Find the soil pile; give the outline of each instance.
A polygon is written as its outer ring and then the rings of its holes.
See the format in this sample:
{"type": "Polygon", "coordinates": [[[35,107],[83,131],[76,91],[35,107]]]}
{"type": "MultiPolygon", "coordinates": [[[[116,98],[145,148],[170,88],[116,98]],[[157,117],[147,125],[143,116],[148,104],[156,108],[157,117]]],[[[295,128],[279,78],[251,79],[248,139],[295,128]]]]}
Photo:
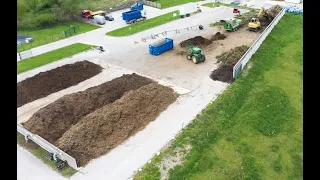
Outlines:
{"type": "Polygon", "coordinates": [[[98,86],[92,87],[84,91],[66,95],[36,112],[28,121],[23,124],[24,127],[33,133],[37,134],[48,141],[53,143],[57,140],[73,125],[80,121],[83,117],[97,109],[102,107],[107,104],[111,103],[120,98],[128,91],[137,89],[143,86],[154,82],[147,78],[134,74],[130,75],[124,75],[102,84],[98,86]]]}
{"type": "Polygon", "coordinates": [[[244,45],[240,46],[238,46],[233,49],[232,49],[217,56],[216,57],[218,64],[219,62],[228,63],[236,63],[245,53],[249,48],[248,46],[244,45]]]}
{"type": "Polygon", "coordinates": [[[179,47],[195,46],[206,46],[212,43],[212,40],[207,39],[202,37],[203,36],[196,36],[196,37],[188,39],[184,41],[182,41],[179,45],[181,46],[179,47]]]}
{"type": "Polygon", "coordinates": [[[236,64],[223,64],[221,65],[220,65],[218,69],[214,70],[211,74],[210,77],[212,80],[225,82],[230,83],[234,81],[233,74],[233,66],[236,64]]]}
{"type": "Polygon", "coordinates": [[[221,40],[225,39],[227,37],[225,35],[220,33],[221,32],[218,32],[214,35],[213,35],[211,39],[212,41],[221,40]]]}
{"type": "Polygon", "coordinates": [[[216,56],[217,62],[222,62],[218,68],[211,73],[210,78],[214,80],[230,83],[234,81],[233,74],[233,67],[240,59],[245,53],[248,49],[249,47],[245,45],[242,45],[216,56]]]}
{"type": "Polygon", "coordinates": [[[76,159],[79,166],[83,166],[91,160],[96,158],[106,153],[120,144],[132,135],[141,130],[151,121],[155,120],[158,115],[177,99],[178,95],[170,88],[154,83],[142,87],[134,91],[131,91],[125,94],[122,98],[95,111],[85,116],[82,120],[72,127],[57,141],[56,145],[61,149],[76,159]]]}
{"type": "Polygon", "coordinates": [[[275,5],[270,8],[266,10],[261,14],[263,15],[259,18],[260,20],[261,26],[268,26],[272,21],[279,13],[282,9],[279,5],[275,5]]]}
{"type": "Polygon", "coordinates": [[[98,74],[102,71],[102,67],[88,61],[80,61],[82,62],[77,62],[73,64],[68,64],[45,72],[41,72],[33,77],[28,78],[21,82],[17,83],[17,107],[23,106],[23,105],[33,101],[47,96],[51,94],[75,85],[98,74]]]}

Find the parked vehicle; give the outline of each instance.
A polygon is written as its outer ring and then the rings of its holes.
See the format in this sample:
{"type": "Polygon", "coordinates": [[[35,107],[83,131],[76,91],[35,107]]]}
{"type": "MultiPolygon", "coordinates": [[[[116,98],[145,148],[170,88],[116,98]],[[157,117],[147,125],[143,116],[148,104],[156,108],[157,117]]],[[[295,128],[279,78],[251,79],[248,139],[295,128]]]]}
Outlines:
{"type": "Polygon", "coordinates": [[[193,2],[191,2],[180,6],[179,10],[179,14],[181,18],[188,17],[192,14],[196,12],[201,12],[200,5],[193,2]]]}
{"type": "Polygon", "coordinates": [[[89,18],[93,19],[92,11],[88,10],[83,10],[81,14],[81,16],[84,18],[86,18],[91,19],[89,18]]]}
{"type": "Polygon", "coordinates": [[[167,38],[160,40],[149,45],[149,52],[151,55],[155,55],[156,56],[165,52],[166,51],[173,49],[174,45],[173,43],[173,39],[167,38]]]}
{"type": "Polygon", "coordinates": [[[98,15],[94,15],[96,16],[93,16],[95,22],[100,25],[104,25],[106,22],[106,20],[104,16],[98,15]]]}
{"type": "Polygon", "coordinates": [[[106,12],[101,10],[92,12],[91,10],[83,10],[81,14],[81,15],[83,18],[94,19],[93,17],[97,15],[104,16],[106,15],[106,12]]]}
{"type": "Polygon", "coordinates": [[[104,16],[107,21],[113,21],[114,19],[112,15],[110,14],[108,14],[104,16]]]}
{"type": "Polygon", "coordinates": [[[144,11],[134,10],[133,11],[129,11],[125,12],[122,13],[122,19],[128,24],[130,24],[138,22],[146,19],[146,13],[144,11]]]}
{"type": "Polygon", "coordinates": [[[140,10],[140,11],[144,9],[144,7],[143,3],[139,2],[136,3],[130,7],[130,9],[131,11],[136,10],[140,10]]]}

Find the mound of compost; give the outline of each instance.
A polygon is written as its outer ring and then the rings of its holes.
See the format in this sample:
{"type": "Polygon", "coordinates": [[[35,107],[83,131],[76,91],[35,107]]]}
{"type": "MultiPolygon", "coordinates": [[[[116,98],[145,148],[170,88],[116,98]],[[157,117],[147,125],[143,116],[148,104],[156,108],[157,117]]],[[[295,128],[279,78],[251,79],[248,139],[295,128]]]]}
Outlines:
{"type": "Polygon", "coordinates": [[[23,106],[23,105],[33,101],[47,96],[51,94],[67,88],[75,85],[98,74],[102,71],[102,67],[98,65],[85,60],[86,61],[82,61],[72,64],[68,64],[45,72],[41,72],[34,76],[26,79],[18,83],[17,84],[17,108],[23,106]]]}
{"type": "Polygon", "coordinates": [[[124,141],[128,138],[144,128],[148,123],[156,119],[157,116],[179,97],[171,88],[154,83],[146,85],[136,90],[127,92],[122,98],[95,111],[82,118],[80,122],[73,126],[57,141],[56,145],[61,149],[76,159],[79,166],[83,166],[91,160],[96,158],[108,152],[124,141]]]}
{"type": "Polygon", "coordinates": [[[53,143],[57,140],[73,125],[80,121],[83,117],[97,109],[115,101],[120,98],[128,91],[137,89],[143,86],[154,82],[147,78],[134,74],[130,75],[124,75],[102,84],[98,86],[92,87],[84,91],[79,92],[67,95],[64,96],[52,103],[42,108],[38,111],[27,121],[23,125],[25,128],[33,133],[37,134],[48,141],[53,143]]]}
{"type": "Polygon", "coordinates": [[[203,36],[197,36],[192,38],[191,38],[181,42],[179,45],[181,46],[179,47],[195,46],[206,46],[212,43],[212,40],[207,39],[202,37],[203,36]]]}

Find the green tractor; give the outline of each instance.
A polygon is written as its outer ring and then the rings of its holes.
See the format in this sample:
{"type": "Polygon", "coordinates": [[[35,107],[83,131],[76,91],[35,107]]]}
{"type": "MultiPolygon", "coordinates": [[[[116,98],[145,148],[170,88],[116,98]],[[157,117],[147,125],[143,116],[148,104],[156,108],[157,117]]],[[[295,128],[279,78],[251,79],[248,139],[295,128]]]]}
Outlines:
{"type": "Polygon", "coordinates": [[[189,54],[188,52],[187,57],[188,60],[192,60],[193,63],[198,64],[200,62],[204,62],[205,60],[205,56],[201,49],[197,47],[190,46],[186,48],[190,49],[189,50],[189,54]]]}

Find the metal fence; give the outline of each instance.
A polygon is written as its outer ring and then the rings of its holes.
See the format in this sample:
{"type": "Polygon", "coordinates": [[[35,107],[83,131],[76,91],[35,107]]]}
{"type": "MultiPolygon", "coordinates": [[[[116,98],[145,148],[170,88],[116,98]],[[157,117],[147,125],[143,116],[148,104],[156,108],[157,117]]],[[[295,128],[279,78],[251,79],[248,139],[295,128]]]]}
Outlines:
{"type": "Polygon", "coordinates": [[[73,168],[77,170],[78,170],[77,164],[75,159],[55,146],[49,142],[39,136],[32,133],[27,130],[21,125],[17,123],[17,131],[24,136],[26,140],[31,140],[47,151],[51,153],[53,153],[54,157],[56,157],[60,159],[60,160],[67,161],[68,165],[73,168]]]}
{"type": "Polygon", "coordinates": [[[47,44],[53,42],[63,39],[64,39],[73,35],[79,32],[80,30],[79,24],[75,26],[71,26],[67,29],[58,34],[53,35],[51,36],[47,36],[43,38],[36,38],[32,40],[28,43],[23,43],[19,45],[17,45],[17,52],[20,52],[28,50],[33,48],[36,47],[47,44]]]}
{"type": "Polygon", "coordinates": [[[239,75],[252,56],[258,49],[265,39],[270,33],[275,26],[283,16],[285,14],[285,10],[283,8],[280,12],[267,27],[264,31],[252,45],[241,58],[235,65],[233,68],[233,78],[236,79],[239,75]]]}
{"type": "Polygon", "coordinates": [[[153,7],[160,9],[161,9],[161,4],[159,3],[146,0],[142,0],[143,4],[153,7]]]}

